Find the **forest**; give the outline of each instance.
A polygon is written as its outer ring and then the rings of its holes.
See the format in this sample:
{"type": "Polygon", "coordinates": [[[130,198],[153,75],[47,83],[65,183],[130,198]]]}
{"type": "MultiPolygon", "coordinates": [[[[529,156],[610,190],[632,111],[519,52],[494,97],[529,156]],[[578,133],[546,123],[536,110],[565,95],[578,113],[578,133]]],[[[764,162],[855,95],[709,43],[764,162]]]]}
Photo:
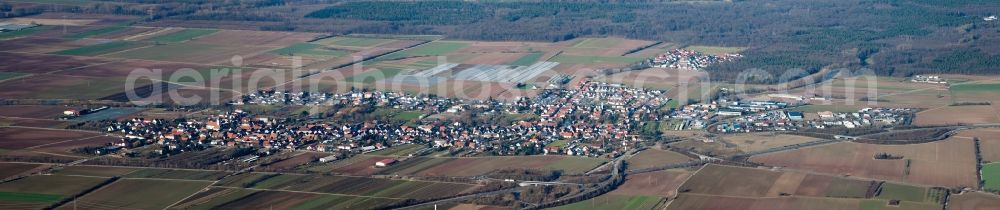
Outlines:
{"type": "MultiPolygon", "coordinates": [[[[994,53],[1000,44],[1000,21],[986,21],[982,19],[1000,10],[1000,1],[981,0],[764,0],[710,1],[659,1],[641,0],[619,1],[578,0],[573,1],[410,1],[262,0],[237,1],[217,0],[170,1],[162,0],[107,0],[81,6],[41,7],[47,10],[86,13],[144,15],[149,25],[159,21],[183,20],[214,21],[222,23],[257,26],[262,30],[279,30],[321,32],[336,34],[364,33],[381,34],[427,34],[444,35],[450,39],[474,40],[562,41],[580,37],[621,37],[695,45],[746,47],[745,58],[732,63],[716,65],[708,69],[715,80],[734,80],[746,69],[760,69],[776,77],[793,68],[812,73],[822,68],[869,68],[882,75],[907,76],[915,74],[941,72],[971,74],[1000,74],[1000,55],[994,53]]],[[[29,4],[5,4],[0,6],[8,15],[22,13],[29,15],[38,11],[29,4]]],[[[773,79],[764,79],[755,82],[774,83],[773,79]]]]}

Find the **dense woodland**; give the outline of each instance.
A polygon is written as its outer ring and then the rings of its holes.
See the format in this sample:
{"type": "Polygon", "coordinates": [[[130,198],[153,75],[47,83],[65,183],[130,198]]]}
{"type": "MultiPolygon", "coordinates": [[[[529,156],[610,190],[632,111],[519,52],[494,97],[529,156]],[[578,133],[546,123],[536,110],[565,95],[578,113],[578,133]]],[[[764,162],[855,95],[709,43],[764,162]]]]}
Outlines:
{"type": "Polygon", "coordinates": [[[799,69],[811,74],[824,67],[869,68],[882,75],[906,76],[919,73],[938,72],[973,74],[1000,74],[1000,55],[995,53],[1000,41],[1000,21],[986,21],[982,19],[1000,10],[1000,0],[771,0],[715,1],[452,1],[345,1],[323,0],[254,0],[244,1],[210,0],[175,1],[159,0],[108,0],[85,6],[43,6],[20,3],[5,3],[0,6],[7,16],[31,15],[41,8],[51,11],[110,14],[143,15],[150,24],[165,21],[175,25],[187,21],[216,21],[221,26],[238,24],[256,26],[263,30],[283,30],[325,32],[336,34],[361,33],[396,34],[442,34],[451,39],[488,40],[562,41],[580,37],[598,37],[613,36],[696,45],[748,47],[745,58],[735,62],[711,67],[713,80],[736,80],[745,69],[759,69],[773,76],[751,76],[753,81],[773,82],[788,69],[799,69]]]}

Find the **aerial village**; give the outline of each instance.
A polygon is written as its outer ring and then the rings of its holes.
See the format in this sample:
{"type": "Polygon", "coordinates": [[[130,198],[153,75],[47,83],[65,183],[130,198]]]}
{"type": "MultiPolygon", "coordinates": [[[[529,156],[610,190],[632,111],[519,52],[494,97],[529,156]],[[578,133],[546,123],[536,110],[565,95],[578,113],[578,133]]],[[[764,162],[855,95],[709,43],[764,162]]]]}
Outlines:
{"type": "Polygon", "coordinates": [[[467,101],[459,99],[436,98],[389,92],[358,90],[341,94],[318,94],[263,91],[247,95],[240,104],[313,104],[375,107],[379,109],[390,109],[421,113],[416,122],[394,123],[380,118],[352,123],[302,122],[291,119],[278,119],[254,115],[239,109],[206,119],[191,119],[176,122],[154,119],[138,119],[116,122],[106,129],[112,133],[119,133],[125,136],[119,147],[130,148],[150,144],[164,145],[160,154],[169,154],[215,146],[262,148],[261,154],[267,155],[269,150],[309,150],[350,154],[366,153],[404,144],[429,144],[435,148],[464,148],[464,155],[476,155],[482,153],[501,155],[561,154],[583,156],[617,155],[639,140],[636,132],[643,122],[660,120],[661,112],[659,108],[667,101],[662,91],[627,87],[622,85],[583,81],[570,90],[555,89],[547,91],[534,98],[525,98],[509,103],[494,101],[467,101]],[[454,119],[425,117],[432,115],[457,115],[463,113],[530,116],[507,124],[489,123],[475,124],[454,119]],[[551,147],[556,141],[564,146],[551,147]]]}
{"type": "MultiPolygon", "coordinates": [[[[162,145],[157,154],[169,155],[212,147],[258,148],[258,155],[265,156],[281,150],[304,150],[346,155],[369,153],[400,145],[415,144],[428,145],[430,149],[418,151],[410,155],[421,155],[437,149],[455,150],[455,156],[498,155],[560,155],[602,157],[614,157],[642,142],[647,124],[664,121],[680,121],[675,130],[707,130],[722,133],[786,131],[840,127],[850,129],[877,126],[907,125],[916,109],[867,108],[849,113],[819,112],[807,118],[803,112],[786,110],[791,105],[804,105],[801,97],[778,97],[785,100],[744,100],[721,98],[711,102],[684,105],[675,109],[663,109],[668,100],[664,91],[630,87],[623,85],[584,80],[565,89],[548,89],[534,97],[524,97],[512,102],[492,100],[472,100],[427,96],[418,96],[402,93],[359,89],[344,93],[317,93],[262,90],[244,96],[232,104],[257,105],[335,106],[367,109],[361,118],[336,115],[356,121],[325,121],[302,113],[307,120],[266,116],[239,109],[222,113],[205,119],[187,119],[183,121],[139,118],[116,122],[107,127],[107,131],[125,136],[119,144],[96,151],[103,153],[113,153],[125,148],[133,148],[151,144],[162,145]],[[403,120],[387,119],[384,109],[408,113],[413,119],[403,120]],[[478,115],[486,120],[462,118],[469,115],[478,115]]],[[[337,159],[335,154],[326,160],[337,159]]]]}
{"type": "Polygon", "coordinates": [[[708,54],[692,50],[678,48],[659,55],[651,59],[653,66],[661,68],[673,68],[692,71],[699,71],[713,64],[732,61],[744,56],[737,53],[729,53],[718,55],[708,54]]]}

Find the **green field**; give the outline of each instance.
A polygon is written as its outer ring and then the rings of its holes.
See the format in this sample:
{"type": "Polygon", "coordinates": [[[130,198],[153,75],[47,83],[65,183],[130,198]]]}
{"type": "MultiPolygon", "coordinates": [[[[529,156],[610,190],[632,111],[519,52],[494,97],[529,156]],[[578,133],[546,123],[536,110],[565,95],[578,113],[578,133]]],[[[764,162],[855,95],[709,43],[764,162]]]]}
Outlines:
{"type": "Polygon", "coordinates": [[[174,61],[184,61],[182,60],[178,60],[178,57],[182,57],[193,52],[200,54],[209,54],[215,52],[222,53],[226,53],[228,52],[227,48],[218,45],[196,44],[181,43],[179,44],[164,44],[133,50],[123,53],[118,53],[108,54],[104,57],[151,60],[174,61]]]}
{"type": "Polygon", "coordinates": [[[563,139],[561,140],[553,141],[553,142],[545,146],[559,147],[563,147],[567,145],[571,141],[567,139],[563,139]]]}
{"type": "Polygon", "coordinates": [[[372,38],[350,37],[335,37],[314,41],[319,44],[328,45],[344,46],[353,47],[371,47],[390,42],[395,40],[389,39],[372,38]]]}
{"type": "Polygon", "coordinates": [[[346,78],[345,77],[345,81],[358,83],[369,84],[382,80],[393,77],[401,73],[402,71],[401,69],[389,68],[381,68],[379,69],[375,69],[359,74],[346,78]]]}
{"type": "Polygon", "coordinates": [[[412,48],[390,54],[380,58],[377,60],[389,60],[403,58],[407,57],[426,56],[437,56],[442,55],[458,50],[467,46],[467,43],[455,42],[444,42],[436,41],[429,43],[425,44],[412,48]]]}
{"type": "Polygon", "coordinates": [[[31,202],[50,203],[55,202],[60,200],[64,197],[60,195],[45,194],[33,193],[9,192],[0,192],[0,202],[8,201],[19,202],[31,202]]]}
{"type": "Polygon", "coordinates": [[[87,46],[71,49],[54,52],[51,54],[63,55],[86,56],[95,56],[112,53],[118,52],[141,47],[148,45],[141,42],[119,41],[112,41],[110,42],[104,43],[87,46]]]}
{"type": "Polygon", "coordinates": [[[625,64],[629,64],[638,62],[643,60],[646,58],[626,57],[619,57],[597,56],[571,55],[564,54],[560,54],[549,59],[549,61],[572,64],[598,64],[602,63],[625,64]]]}
{"type": "Polygon", "coordinates": [[[590,209],[628,209],[632,210],[649,209],[660,209],[666,204],[664,198],[651,196],[632,196],[624,195],[606,194],[591,199],[553,208],[555,210],[567,210],[590,209]]]}
{"type": "Polygon", "coordinates": [[[578,48],[611,48],[617,45],[621,40],[617,39],[607,38],[585,38],[571,47],[578,48]]]}
{"type": "Polygon", "coordinates": [[[278,49],[271,51],[271,53],[282,55],[307,55],[325,57],[338,57],[347,55],[351,53],[347,51],[337,50],[324,49],[322,45],[309,43],[295,43],[284,48],[278,49]]]}
{"type": "Polygon", "coordinates": [[[75,39],[79,39],[86,38],[94,36],[106,34],[118,31],[127,28],[127,26],[109,26],[111,27],[107,27],[78,33],[64,36],[64,38],[75,39]]]}
{"type": "Polygon", "coordinates": [[[85,190],[96,186],[107,179],[104,178],[50,175],[38,175],[36,176],[31,176],[0,184],[0,209],[6,207],[17,208],[14,206],[19,206],[23,208],[43,208],[52,203],[77,194],[85,190]]]}
{"type": "Polygon", "coordinates": [[[950,86],[950,90],[953,91],[960,91],[958,92],[967,91],[1000,91],[1000,83],[985,83],[981,84],[958,84],[950,86]]]}
{"type": "Polygon", "coordinates": [[[994,191],[1000,191],[1000,163],[991,163],[983,165],[982,171],[982,178],[984,182],[984,189],[994,191]]]}
{"type": "Polygon", "coordinates": [[[36,26],[38,27],[34,27],[17,31],[9,32],[0,32],[0,40],[2,40],[16,38],[30,35],[36,32],[44,30],[53,28],[55,26],[36,26]]]}
{"type": "Polygon", "coordinates": [[[707,46],[689,46],[684,49],[686,49],[703,53],[710,54],[722,54],[737,53],[743,50],[744,50],[744,48],[736,47],[727,47],[707,46]]]}
{"type": "Polygon", "coordinates": [[[183,42],[195,38],[212,34],[220,31],[216,29],[184,29],[184,30],[167,34],[161,35],[147,39],[144,41],[161,42],[183,42]]]}
{"type": "Polygon", "coordinates": [[[881,191],[876,198],[880,199],[889,200],[898,200],[918,202],[923,202],[927,201],[927,197],[926,197],[928,189],[927,188],[914,186],[897,184],[885,182],[881,187],[881,191]]]}
{"type": "Polygon", "coordinates": [[[422,112],[412,111],[404,111],[406,112],[401,112],[395,115],[394,118],[395,119],[408,121],[410,120],[417,119],[423,114],[422,112]]]}
{"type": "Polygon", "coordinates": [[[26,73],[10,72],[0,72],[0,81],[6,80],[26,75],[26,73]]]}
{"type": "Polygon", "coordinates": [[[530,53],[525,55],[510,63],[510,65],[523,66],[528,66],[533,64],[538,61],[543,54],[544,53],[536,52],[534,53],[530,53]]]}
{"type": "Polygon", "coordinates": [[[851,198],[865,198],[870,182],[866,181],[855,180],[842,178],[836,178],[830,185],[826,192],[826,197],[851,198]]]}

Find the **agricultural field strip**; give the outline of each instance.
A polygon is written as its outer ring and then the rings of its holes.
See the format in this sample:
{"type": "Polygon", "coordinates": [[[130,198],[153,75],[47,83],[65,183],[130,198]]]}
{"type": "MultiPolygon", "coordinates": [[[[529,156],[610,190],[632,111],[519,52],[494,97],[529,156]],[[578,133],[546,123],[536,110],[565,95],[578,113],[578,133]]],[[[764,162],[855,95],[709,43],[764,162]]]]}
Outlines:
{"type": "MultiPolygon", "coordinates": [[[[78,67],[63,69],[56,70],[49,72],[41,73],[44,74],[55,74],[53,73],[69,70],[74,70],[101,65],[113,63],[118,62],[118,60],[112,60],[108,62],[104,62],[90,63],[87,65],[82,66],[78,67]]],[[[28,54],[32,55],[51,56],[65,56],[67,55],[56,55],[41,53],[19,52],[10,52],[8,53],[19,54],[28,54]]],[[[69,57],[89,57],[87,56],[67,56],[69,57]]],[[[38,75],[36,74],[31,74],[34,75],[38,75]]],[[[65,75],[68,76],[72,76],[70,75],[65,75]]]]}
{"type": "Polygon", "coordinates": [[[783,168],[778,171],[785,172],[794,172],[813,175],[827,176],[847,179],[865,181],[882,181],[888,183],[913,186],[918,187],[930,188],[935,187],[940,187],[938,186],[917,183],[904,182],[896,181],[875,179],[855,176],[849,177],[844,177],[840,174],[826,173],[800,169],[788,168],[783,168]]]}
{"type": "MultiPolygon", "coordinates": [[[[435,183],[444,184],[454,184],[474,186],[483,186],[481,185],[473,184],[457,182],[436,181],[430,180],[418,180],[402,179],[380,178],[374,178],[372,179],[380,179],[393,180],[415,182],[435,183]]],[[[266,174],[273,174],[292,175],[307,176],[311,175],[315,175],[317,174],[300,173],[276,172],[255,172],[253,173],[266,174]]],[[[332,176],[343,177],[366,178],[372,178],[372,176],[364,176],[341,174],[332,176]]],[[[397,156],[385,155],[360,155],[360,156],[383,157],[395,157],[397,156]]],[[[461,157],[464,158],[478,158],[476,157],[461,157]]]]}
{"type": "MultiPolygon", "coordinates": [[[[71,202],[74,203],[78,200],[82,199],[88,196],[104,189],[118,182],[118,180],[109,183],[91,191],[87,193],[74,198],[74,199],[67,203],[67,204],[71,202]]],[[[94,176],[76,175],[63,175],[66,176],[89,177],[96,178],[109,178],[107,177],[94,176]]],[[[207,182],[209,181],[189,180],[168,180],[171,181],[180,181],[201,182],[207,182]]],[[[119,180],[130,179],[144,179],[142,178],[120,178],[119,180]]],[[[115,206],[111,209],[121,209],[126,207],[115,206]]],[[[176,205],[176,203],[169,206],[168,207],[176,205]]],[[[146,179],[149,180],[157,180],[155,179],[146,179]]],[[[166,178],[161,180],[167,180],[166,178]]],[[[200,192],[201,190],[197,191],[200,192]]],[[[197,192],[194,193],[197,194],[197,192]]],[[[107,206],[110,207],[112,206],[107,206]]]]}
{"type": "MultiPolygon", "coordinates": [[[[60,131],[68,131],[79,132],[96,134],[101,135],[105,135],[105,133],[97,131],[81,130],[68,129],[50,128],[36,127],[22,126],[18,126],[15,125],[11,126],[0,126],[0,128],[14,128],[35,129],[43,130],[60,131]]],[[[11,118],[32,119],[34,118],[9,117],[7,118],[11,118]]],[[[108,136],[112,136],[114,135],[110,135],[108,136]]]]}
{"type": "MultiPolygon", "coordinates": [[[[185,197],[176,201],[165,207],[164,206],[164,210],[169,209],[169,208],[181,203],[182,202],[200,193],[201,192],[205,191],[220,181],[218,180],[214,181],[212,183],[201,189],[192,193],[192,194],[185,197]]],[[[131,173],[135,172],[134,170],[133,172],[129,172],[131,173]]],[[[140,170],[135,170],[138,171],[140,170]]],[[[191,181],[193,180],[188,180],[191,181]]]]}
{"type": "Polygon", "coordinates": [[[250,188],[235,187],[225,186],[209,186],[209,188],[213,188],[236,189],[240,189],[260,191],[275,191],[280,192],[303,193],[309,194],[328,195],[342,196],[353,197],[377,198],[381,199],[400,199],[402,198],[385,197],[377,196],[355,195],[348,194],[328,193],[323,192],[301,191],[294,190],[274,189],[250,188]]]}
{"type": "Polygon", "coordinates": [[[105,137],[105,135],[96,135],[98,136],[94,136],[77,139],[74,139],[62,141],[50,143],[23,148],[22,150],[31,150],[39,148],[46,146],[63,143],[69,142],[78,141],[96,138],[101,137],[105,137]]]}
{"type": "Polygon", "coordinates": [[[104,56],[107,55],[108,55],[120,53],[125,53],[131,51],[148,48],[156,46],[157,45],[145,45],[147,46],[143,46],[132,48],[126,49],[119,51],[108,52],[103,54],[95,55],[91,56],[93,57],[97,57],[108,58],[104,56]]]}

